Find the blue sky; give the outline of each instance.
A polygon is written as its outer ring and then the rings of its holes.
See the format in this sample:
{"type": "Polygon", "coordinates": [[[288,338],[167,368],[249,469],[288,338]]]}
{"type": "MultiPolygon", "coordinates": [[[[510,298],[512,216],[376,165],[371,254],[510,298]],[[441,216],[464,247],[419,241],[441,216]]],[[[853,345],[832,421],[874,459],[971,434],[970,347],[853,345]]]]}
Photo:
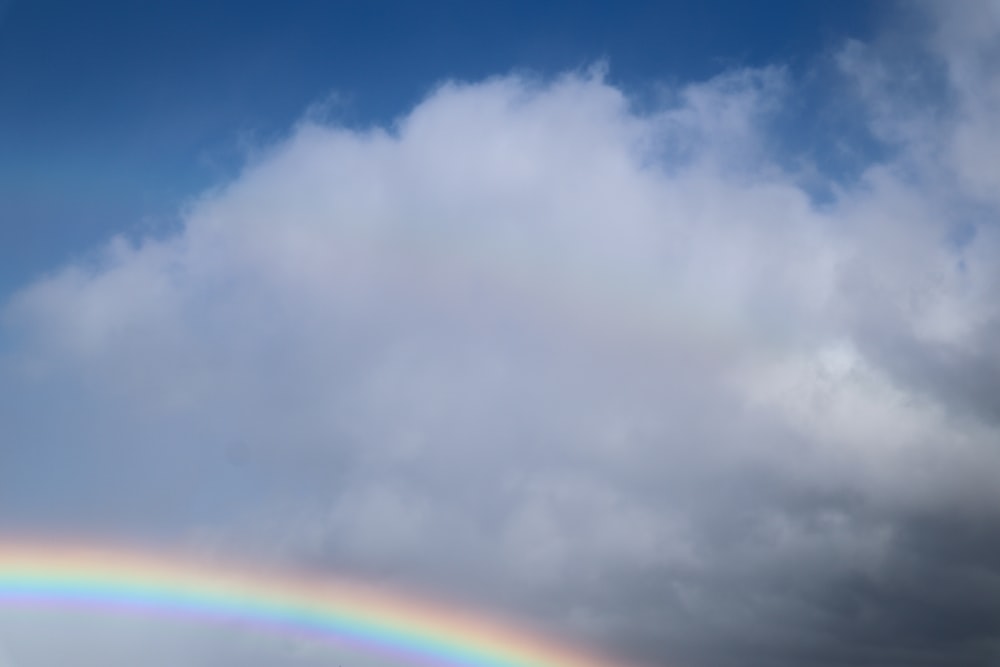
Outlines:
{"type": "MultiPolygon", "coordinates": [[[[638,667],[981,666],[1000,661],[1000,539],[1000,301],[1000,5],[997,1],[620,3],[64,2],[0,0],[0,543],[67,538],[106,548],[181,554],[225,567],[261,566],[362,581],[394,592],[417,590],[466,614],[498,614],[638,667]]],[[[236,618],[225,626],[22,607],[0,594],[0,667],[102,667],[111,664],[271,667],[406,667],[407,661],[251,631],[236,618]]]]}
{"type": "Polygon", "coordinates": [[[2,202],[0,291],[5,293],[70,258],[80,256],[116,232],[169,227],[183,201],[235,175],[251,147],[276,141],[311,106],[336,98],[333,115],[350,125],[387,124],[413,106],[443,79],[476,80],[522,68],[545,76],[607,60],[612,82],[642,92],[664,81],[673,84],[707,78],[733,66],[779,63],[805,72],[846,37],[865,38],[878,23],[882,8],[858,1],[805,3],[783,0],[760,5],[718,0],[697,3],[517,2],[494,3],[294,2],[171,2],[135,3],[127,0],[94,2],[7,1],[0,22],[0,189],[2,202]]]}

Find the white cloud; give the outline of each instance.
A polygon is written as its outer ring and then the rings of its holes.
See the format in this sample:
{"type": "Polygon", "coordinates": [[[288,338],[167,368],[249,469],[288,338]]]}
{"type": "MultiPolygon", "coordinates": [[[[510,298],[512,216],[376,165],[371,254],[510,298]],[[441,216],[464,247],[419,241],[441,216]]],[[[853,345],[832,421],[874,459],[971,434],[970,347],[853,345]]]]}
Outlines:
{"type": "Polygon", "coordinates": [[[980,25],[957,12],[934,41],[958,105],[926,110],[886,83],[898,66],[876,46],[848,45],[839,64],[856,82],[874,132],[896,148],[852,184],[835,184],[833,202],[813,202],[775,153],[772,116],[797,90],[781,69],[739,70],[677,91],[665,108],[639,113],[627,95],[596,74],[569,74],[550,82],[510,76],[473,84],[444,84],[392,128],[357,131],[306,120],[230,184],[192,203],[176,236],[134,242],[116,238],[90,265],[70,266],[20,292],[5,309],[5,323],[18,334],[0,390],[11,397],[7,437],[46,453],[0,472],[31,520],[174,540],[423,586],[481,604],[500,606],[643,652],[669,638],[675,655],[707,655],[714,629],[739,642],[759,631],[771,643],[789,639],[762,626],[792,619],[813,631],[830,618],[824,582],[851,576],[883,576],[915,514],[995,506],[997,406],[997,242],[992,156],[997,65],[956,33],[987,49],[980,25]],[[66,461],[64,496],[37,493],[50,455],[66,461]]]}

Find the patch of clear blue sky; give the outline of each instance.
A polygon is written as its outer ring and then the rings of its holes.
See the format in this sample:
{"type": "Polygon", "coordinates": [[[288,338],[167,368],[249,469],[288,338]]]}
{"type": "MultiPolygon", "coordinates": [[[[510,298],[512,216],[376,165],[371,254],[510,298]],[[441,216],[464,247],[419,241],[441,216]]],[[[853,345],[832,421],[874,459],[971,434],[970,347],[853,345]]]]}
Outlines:
{"type": "Polygon", "coordinates": [[[247,139],[266,142],[283,134],[308,106],[335,93],[346,99],[337,116],[349,124],[384,123],[405,112],[443,78],[474,80],[520,68],[547,75],[607,59],[611,81],[637,91],[657,80],[678,83],[708,78],[731,66],[779,63],[802,67],[849,36],[864,38],[874,29],[879,7],[859,0],[720,0],[640,2],[573,0],[424,1],[354,0],[221,1],[217,0],[0,0],[0,299],[38,275],[88,251],[116,232],[163,231],[184,199],[231,177],[241,162],[241,143],[247,139]]]}

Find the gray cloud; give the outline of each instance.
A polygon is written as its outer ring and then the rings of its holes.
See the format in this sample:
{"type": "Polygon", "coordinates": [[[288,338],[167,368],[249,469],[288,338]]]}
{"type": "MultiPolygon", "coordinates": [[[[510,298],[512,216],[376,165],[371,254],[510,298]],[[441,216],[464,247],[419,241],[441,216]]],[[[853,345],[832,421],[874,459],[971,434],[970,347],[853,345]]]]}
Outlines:
{"type": "MultiPolygon", "coordinates": [[[[814,200],[806,188],[822,170],[789,166],[773,122],[796,93],[797,82],[782,69],[740,70],[675,91],[668,105],[642,113],[597,71],[541,81],[517,76],[443,85],[391,128],[355,131],[307,119],[228,185],[189,203],[180,233],[164,238],[116,239],[85,263],[64,268],[21,291],[3,310],[8,344],[0,387],[0,498],[5,528],[145,539],[218,554],[363,576],[526,617],[549,629],[654,665],[986,665],[996,661],[998,473],[997,228],[1000,182],[988,149],[1000,134],[997,16],[970,4],[929,8],[935,28],[898,46],[850,44],[837,59],[844,88],[854,90],[862,119],[885,148],[850,182],[828,182],[829,199],[814,200]],[[921,56],[908,89],[882,85],[906,64],[898,49],[921,56]]],[[[192,661],[232,661],[183,636],[161,639],[192,661]]]]}

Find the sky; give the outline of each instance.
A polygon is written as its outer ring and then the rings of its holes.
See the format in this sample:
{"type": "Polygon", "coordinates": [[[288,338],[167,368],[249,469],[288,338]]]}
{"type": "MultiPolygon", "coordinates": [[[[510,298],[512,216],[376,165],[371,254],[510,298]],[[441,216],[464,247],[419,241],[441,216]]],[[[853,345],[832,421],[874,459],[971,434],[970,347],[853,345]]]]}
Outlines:
{"type": "MultiPolygon", "coordinates": [[[[1000,4],[993,0],[963,2],[575,3],[269,3],[0,0],[0,544],[52,537],[342,577],[511,618],[570,643],[598,648],[621,664],[651,667],[1000,665],[1000,301],[1000,4]]],[[[402,667],[403,662],[224,625],[25,609],[0,598],[0,667],[148,664],[402,667]]]]}

